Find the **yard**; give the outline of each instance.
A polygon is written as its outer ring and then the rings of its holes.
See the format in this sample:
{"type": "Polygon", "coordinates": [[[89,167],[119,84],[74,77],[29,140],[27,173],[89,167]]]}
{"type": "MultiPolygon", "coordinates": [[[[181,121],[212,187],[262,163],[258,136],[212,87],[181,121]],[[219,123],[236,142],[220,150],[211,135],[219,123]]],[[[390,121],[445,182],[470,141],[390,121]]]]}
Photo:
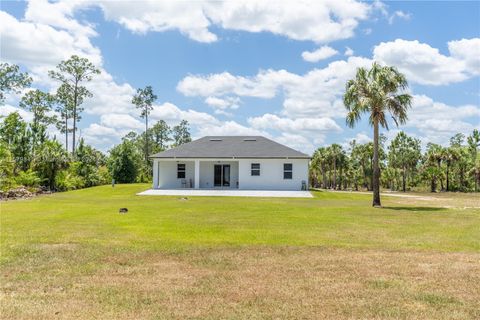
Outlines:
{"type": "Polygon", "coordinates": [[[24,200],[1,202],[1,319],[125,319],[140,318],[151,319],[220,318],[239,319],[302,318],[306,319],[337,318],[394,318],[479,319],[480,314],[480,196],[449,194],[406,198],[398,197],[383,197],[384,209],[371,209],[371,195],[347,193],[315,192],[313,199],[194,197],[142,197],[134,195],[150,186],[137,184],[98,187],[24,200]],[[118,213],[119,207],[128,207],[129,213],[122,215],[118,213]]]}

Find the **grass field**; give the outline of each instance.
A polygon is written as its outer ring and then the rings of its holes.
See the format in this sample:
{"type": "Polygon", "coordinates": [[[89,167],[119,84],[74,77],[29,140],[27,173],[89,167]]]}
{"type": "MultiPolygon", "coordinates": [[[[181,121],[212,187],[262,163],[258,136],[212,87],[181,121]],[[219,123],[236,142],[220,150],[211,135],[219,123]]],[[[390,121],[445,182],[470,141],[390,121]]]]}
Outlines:
{"type": "Polygon", "coordinates": [[[137,184],[99,187],[16,201],[0,202],[1,218],[1,283],[0,319],[187,319],[298,319],[341,318],[480,319],[480,196],[450,194],[409,198],[383,197],[383,209],[370,208],[371,196],[349,193],[314,192],[314,199],[193,197],[183,200],[176,197],[139,197],[134,194],[149,187],[137,184]],[[120,207],[127,207],[130,211],[124,215],[117,214],[120,207]]]}

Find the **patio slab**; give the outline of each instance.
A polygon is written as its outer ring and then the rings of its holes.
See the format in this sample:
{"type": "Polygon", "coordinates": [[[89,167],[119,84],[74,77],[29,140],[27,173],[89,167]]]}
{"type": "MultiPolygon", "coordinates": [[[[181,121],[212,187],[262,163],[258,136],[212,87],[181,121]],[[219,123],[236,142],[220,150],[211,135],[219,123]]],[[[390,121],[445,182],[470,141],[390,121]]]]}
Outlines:
{"type": "Polygon", "coordinates": [[[150,189],[137,194],[143,196],[147,195],[148,196],[223,196],[246,197],[274,197],[297,198],[313,198],[312,194],[308,191],[296,191],[274,190],[229,190],[207,189],[150,189]]]}

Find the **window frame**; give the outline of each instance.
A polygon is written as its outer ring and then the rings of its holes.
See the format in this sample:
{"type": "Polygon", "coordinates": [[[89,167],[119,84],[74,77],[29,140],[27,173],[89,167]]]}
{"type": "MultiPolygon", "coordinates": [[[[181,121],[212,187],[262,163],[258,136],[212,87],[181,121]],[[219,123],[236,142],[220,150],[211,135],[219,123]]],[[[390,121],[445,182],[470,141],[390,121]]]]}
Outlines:
{"type": "Polygon", "coordinates": [[[186,164],[184,163],[177,163],[177,179],[185,179],[186,177],[186,164]],[[183,169],[179,168],[182,166],[183,166],[183,169]],[[180,175],[183,174],[183,177],[180,175]]]}
{"type": "Polygon", "coordinates": [[[284,163],[283,166],[283,179],[286,180],[292,180],[293,178],[293,163],[284,163]],[[290,168],[288,169],[287,167],[289,164],[290,168]]]}
{"type": "Polygon", "coordinates": [[[259,163],[251,163],[251,176],[260,176],[261,174],[261,164],[259,163]],[[258,168],[254,168],[254,166],[257,167],[258,165],[258,168]]]}

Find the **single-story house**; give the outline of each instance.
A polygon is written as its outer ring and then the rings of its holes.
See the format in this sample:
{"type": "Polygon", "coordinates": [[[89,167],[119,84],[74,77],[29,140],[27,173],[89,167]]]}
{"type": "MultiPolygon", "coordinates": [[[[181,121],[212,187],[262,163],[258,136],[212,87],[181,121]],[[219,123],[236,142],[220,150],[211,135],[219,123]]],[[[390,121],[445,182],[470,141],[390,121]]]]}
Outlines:
{"type": "Polygon", "coordinates": [[[153,189],[177,189],[181,188],[210,189],[282,190],[298,190],[307,189],[308,183],[308,175],[309,155],[300,152],[261,136],[207,136],[199,139],[159,153],[152,155],[153,165],[153,189]]]}

